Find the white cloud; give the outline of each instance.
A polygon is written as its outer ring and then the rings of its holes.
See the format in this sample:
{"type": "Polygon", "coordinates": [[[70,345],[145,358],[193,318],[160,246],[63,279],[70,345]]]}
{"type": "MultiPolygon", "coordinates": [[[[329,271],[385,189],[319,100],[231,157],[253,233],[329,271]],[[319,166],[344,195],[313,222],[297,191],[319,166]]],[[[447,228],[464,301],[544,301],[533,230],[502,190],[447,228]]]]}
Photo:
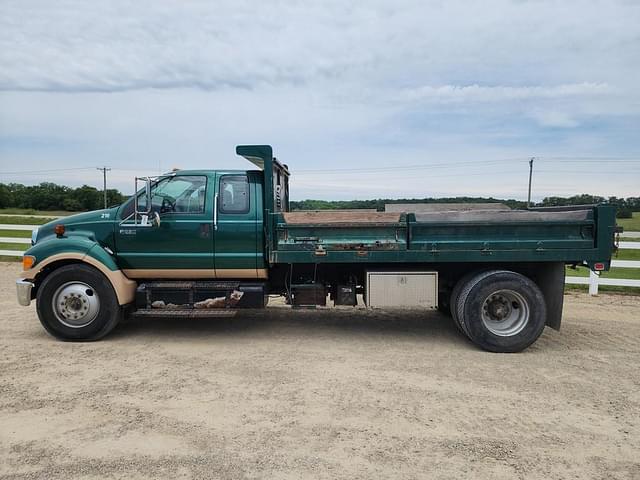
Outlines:
{"type": "Polygon", "coordinates": [[[602,83],[592,83],[582,82],[582,83],[551,86],[522,86],[516,87],[499,85],[495,86],[481,86],[476,84],[467,86],[445,85],[436,87],[432,86],[424,86],[401,91],[398,99],[408,101],[431,101],[445,103],[506,102],[511,101],[568,98],[611,94],[613,90],[609,85],[602,83]]]}
{"type": "Polygon", "coordinates": [[[530,115],[542,126],[547,127],[570,128],[578,127],[579,123],[574,117],[567,113],[555,110],[549,110],[535,109],[530,115]]]}

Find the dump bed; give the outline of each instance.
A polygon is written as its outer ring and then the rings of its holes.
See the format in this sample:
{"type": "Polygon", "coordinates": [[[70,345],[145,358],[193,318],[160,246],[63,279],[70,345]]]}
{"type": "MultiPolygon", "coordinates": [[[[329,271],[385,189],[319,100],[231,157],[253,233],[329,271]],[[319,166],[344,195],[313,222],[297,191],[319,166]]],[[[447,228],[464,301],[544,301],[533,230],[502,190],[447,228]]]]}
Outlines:
{"type": "Polygon", "coordinates": [[[529,262],[562,261],[569,263],[602,262],[607,266],[613,249],[615,222],[615,208],[607,205],[523,210],[499,210],[439,211],[430,213],[362,212],[317,211],[311,212],[289,212],[278,215],[274,222],[276,233],[270,256],[271,263],[417,262],[422,263],[461,262],[529,262]]]}

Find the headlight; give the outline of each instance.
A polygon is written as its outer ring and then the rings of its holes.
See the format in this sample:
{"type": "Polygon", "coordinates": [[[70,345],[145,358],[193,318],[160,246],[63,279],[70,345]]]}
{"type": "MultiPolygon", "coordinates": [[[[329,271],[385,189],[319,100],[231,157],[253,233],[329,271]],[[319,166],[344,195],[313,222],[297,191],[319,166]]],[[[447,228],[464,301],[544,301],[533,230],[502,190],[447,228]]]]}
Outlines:
{"type": "Polygon", "coordinates": [[[38,232],[38,228],[36,228],[32,230],[31,240],[31,244],[32,246],[36,244],[38,232]]]}

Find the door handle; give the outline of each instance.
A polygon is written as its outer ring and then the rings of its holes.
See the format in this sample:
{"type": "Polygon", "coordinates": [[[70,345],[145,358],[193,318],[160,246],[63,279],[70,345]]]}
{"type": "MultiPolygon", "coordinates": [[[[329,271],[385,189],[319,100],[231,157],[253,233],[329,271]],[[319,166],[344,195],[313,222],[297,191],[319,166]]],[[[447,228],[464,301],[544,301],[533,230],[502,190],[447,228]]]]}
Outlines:
{"type": "Polygon", "coordinates": [[[217,226],[218,208],[218,194],[215,194],[214,199],[214,205],[213,220],[213,224],[214,230],[217,230],[217,226]]]}

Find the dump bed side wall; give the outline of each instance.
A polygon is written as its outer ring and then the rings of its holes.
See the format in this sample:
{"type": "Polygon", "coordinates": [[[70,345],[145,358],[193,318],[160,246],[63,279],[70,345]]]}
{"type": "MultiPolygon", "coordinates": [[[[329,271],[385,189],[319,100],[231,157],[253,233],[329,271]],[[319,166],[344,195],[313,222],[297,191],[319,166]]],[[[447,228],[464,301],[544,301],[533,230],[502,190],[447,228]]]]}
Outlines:
{"type": "Polygon", "coordinates": [[[405,222],[394,224],[319,225],[287,224],[282,217],[275,222],[276,234],[276,248],[270,255],[270,263],[416,263],[471,262],[475,263],[516,262],[542,262],[589,263],[602,262],[608,267],[613,247],[613,237],[615,225],[615,208],[608,206],[589,207],[583,216],[568,215],[569,219],[563,220],[556,216],[556,220],[538,219],[532,222],[522,221],[417,221],[413,214],[408,215],[405,222]]]}

